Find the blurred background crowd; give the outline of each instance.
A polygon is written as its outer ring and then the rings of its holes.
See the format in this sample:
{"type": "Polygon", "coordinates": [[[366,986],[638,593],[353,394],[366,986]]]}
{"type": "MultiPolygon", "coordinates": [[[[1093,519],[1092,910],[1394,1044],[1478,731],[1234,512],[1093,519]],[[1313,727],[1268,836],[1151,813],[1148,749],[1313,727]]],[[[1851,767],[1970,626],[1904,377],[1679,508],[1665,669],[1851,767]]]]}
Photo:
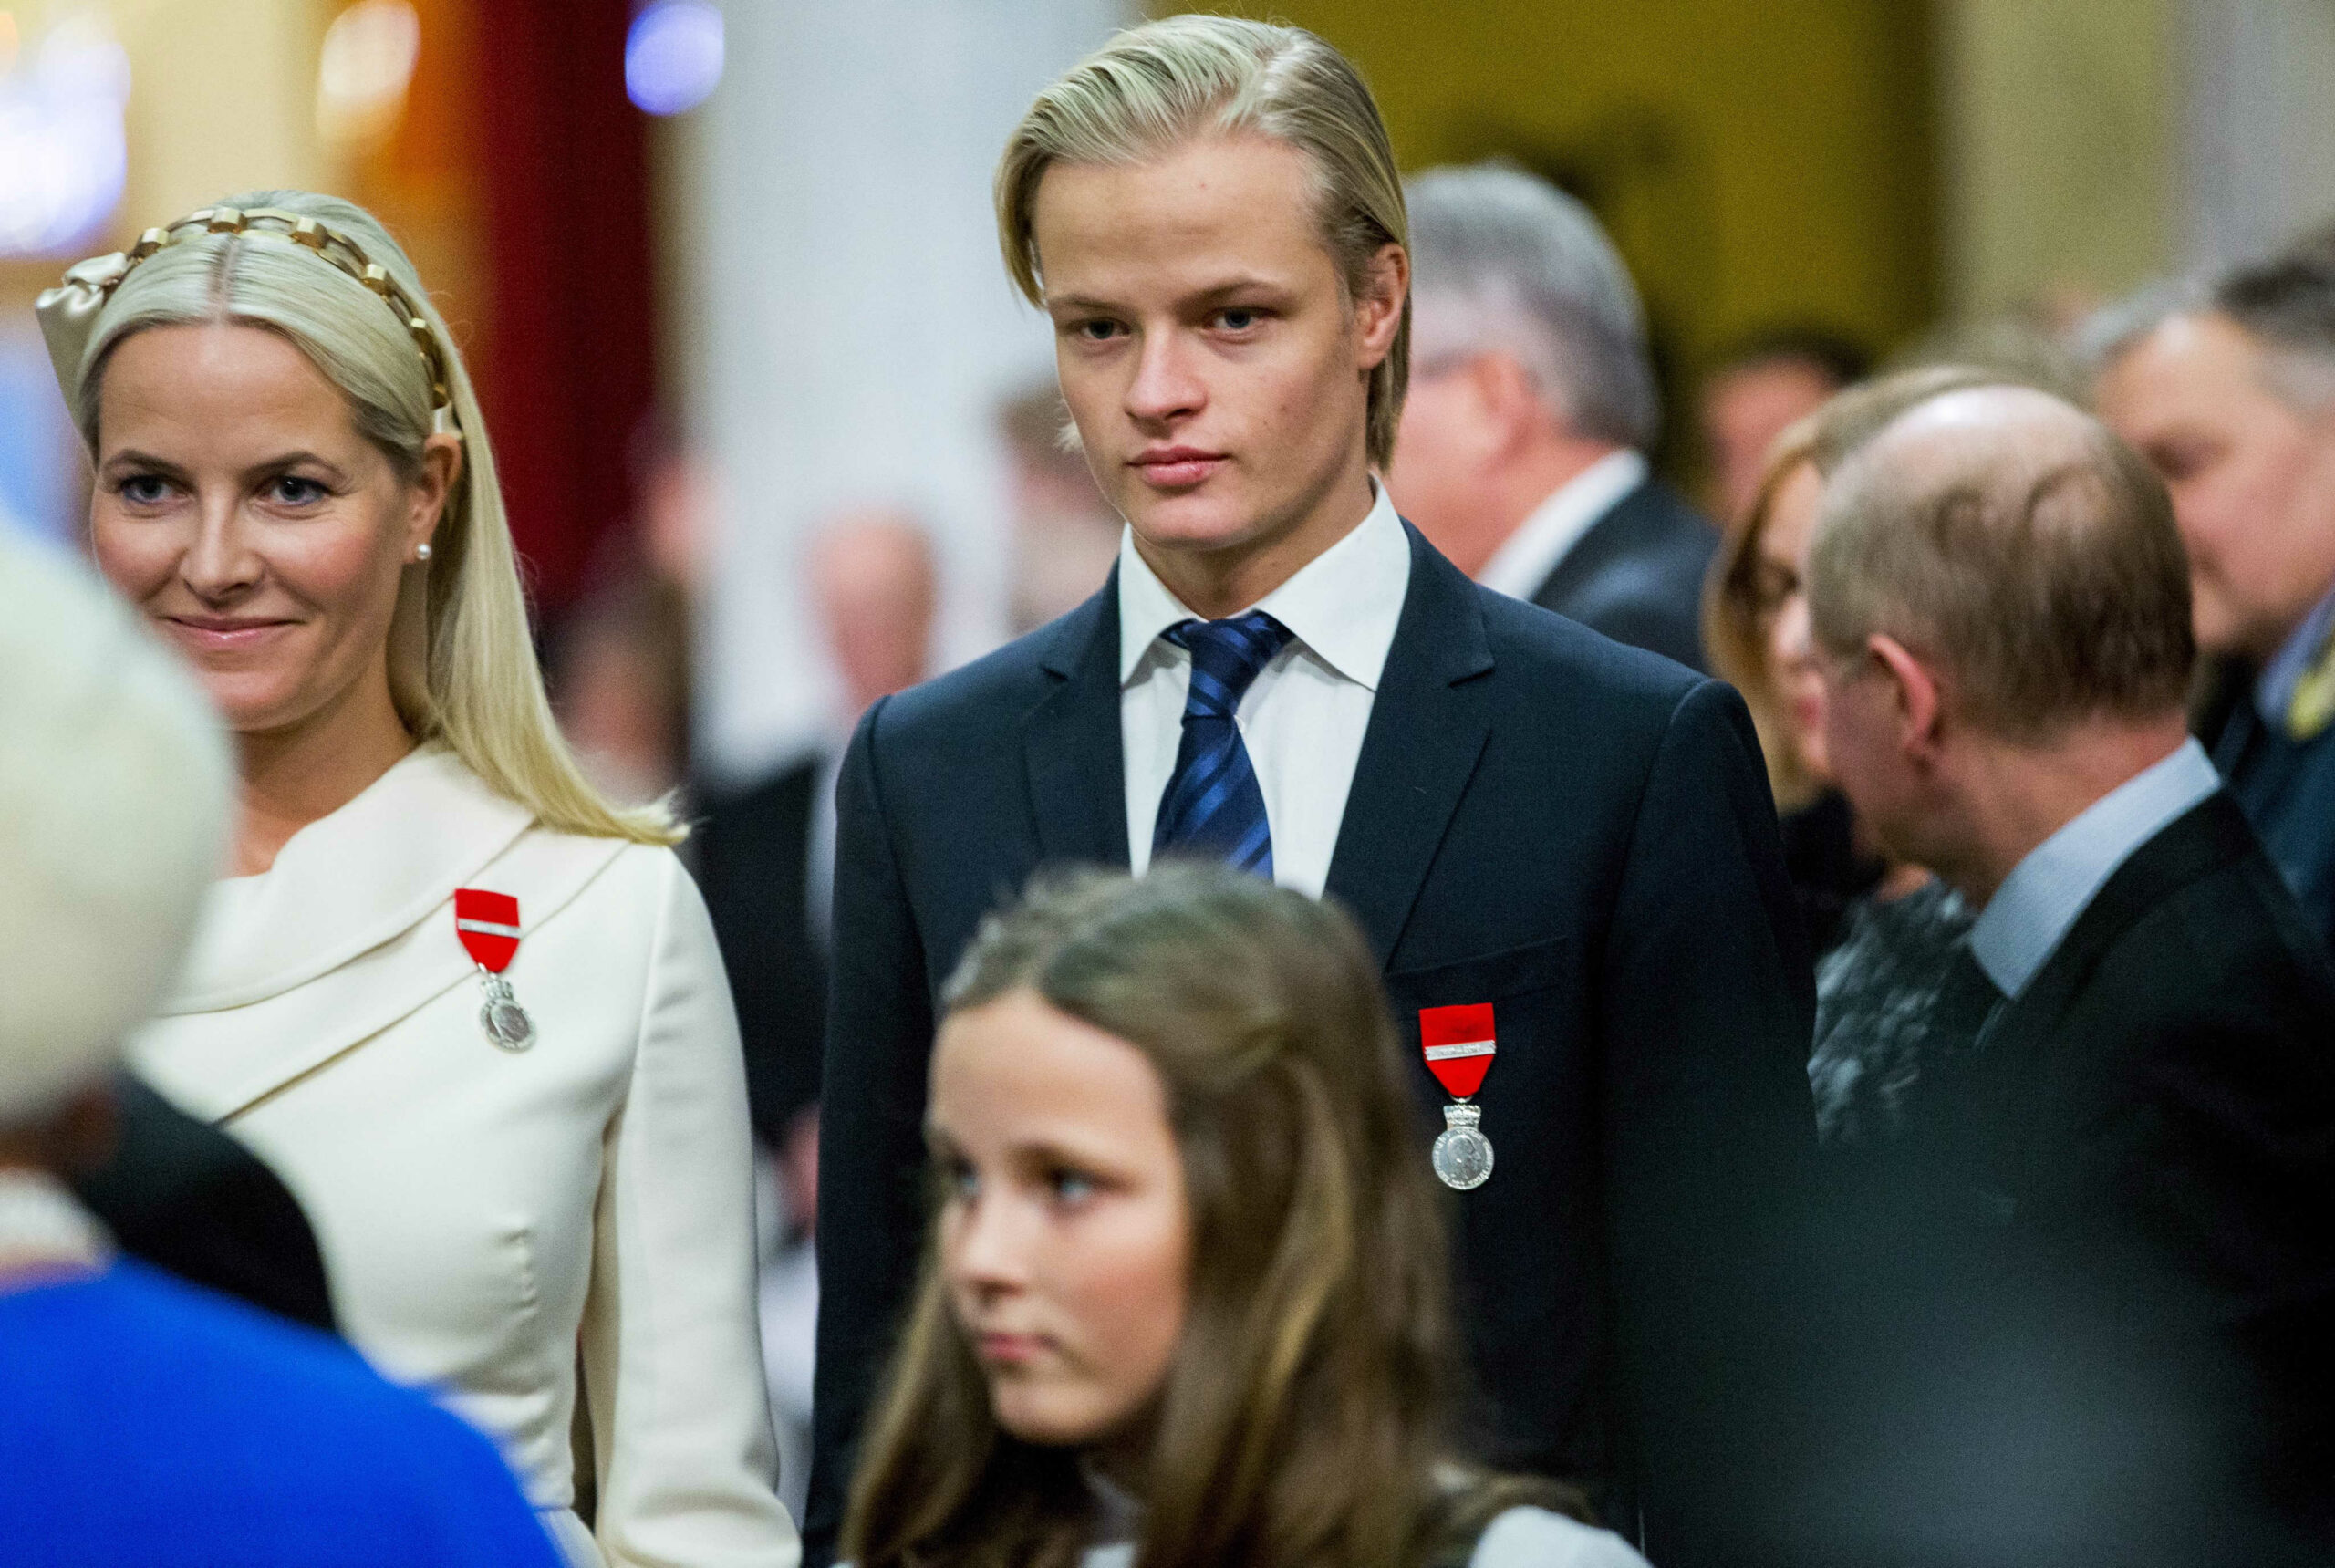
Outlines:
{"type": "MultiPolygon", "coordinates": [[[[988,182],[998,145],[1037,88],[1141,11],[1113,0],[859,0],[854,4],[612,0],[0,0],[0,524],[70,540],[86,513],[86,473],[29,308],[65,265],[242,188],[336,191],[379,213],[412,252],[479,378],[561,719],[604,785],[636,801],[679,790],[704,827],[690,851],[724,943],[749,1053],[755,1127],[767,1157],[763,1333],[782,1434],[804,1441],[817,1290],[811,1258],[829,797],[843,739],[867,703],[1053,618],[1101,584],[1121,527],[1064,441],[1049,331],[998,266],[988,182]]],[[[2084,394],[2076,330],[2101,306],[2159,279],[2208,275],[2335,219],[2335,10],[2319,0],[1497,0],[1434,8],[1396,0],[1283,0],[1274,16],[1323,35],[1370,78],[1406,171],[1500,157],[1574,194],[1611,236],[1642,298],[1662,418],[1641,433],[1652,470],[1723,524],[1753,513],[1776,436],[1878,367],[1950,359],[2084,394]]],[[[1435,379],[1426,339],[1414,389],[1435,379]]]]}

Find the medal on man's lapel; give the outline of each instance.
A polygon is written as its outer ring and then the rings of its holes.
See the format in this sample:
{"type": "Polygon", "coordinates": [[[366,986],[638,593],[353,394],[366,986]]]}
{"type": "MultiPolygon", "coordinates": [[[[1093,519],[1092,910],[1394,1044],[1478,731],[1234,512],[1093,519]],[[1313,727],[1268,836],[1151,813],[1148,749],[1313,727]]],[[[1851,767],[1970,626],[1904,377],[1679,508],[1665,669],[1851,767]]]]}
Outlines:
{"type": "Polygon", "coordinates": [[[535,1029],[529,1015],[517,1002],[503,973],[515,955],[521,936],[518,904],[514,896],[474,888],[458,888],[454,895],[455,927],[463,947],[478,966],[486,996],[478,1018],[483,1031],[491,1044],[511,1052],[524,1051],[535,1041],[535,1029]]]}
{"type": "Polygon", "coordinates": [[[1497,1050],[1493,1005],[1483,1003],[1426,1008],[1418,1012],[1422,1046],[1427,1067],[1457,1102],[1443,1107],[1448,1127],[1434,1143],[1431,1157],[1434,1171],[1448,1187],[1465,1192],[1482,1185],[1491,1173],[1494,1157],[1491,1143],[1480,1129],[1481,1107],[1468,1102],[1480,1089],[1497,1050]]]}

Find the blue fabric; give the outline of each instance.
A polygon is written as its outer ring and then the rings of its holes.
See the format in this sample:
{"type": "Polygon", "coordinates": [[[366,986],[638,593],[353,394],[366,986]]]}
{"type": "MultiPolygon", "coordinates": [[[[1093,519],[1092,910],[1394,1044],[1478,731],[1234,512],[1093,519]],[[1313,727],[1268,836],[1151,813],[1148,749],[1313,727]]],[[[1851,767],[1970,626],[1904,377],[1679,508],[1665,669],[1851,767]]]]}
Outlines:
{"type": "Polygon", "coordinates": [[[2261,720],[2283,734],[2287,731],[2288,713],[2298,687],[2335,631],[2335,589],[2330,589],[2283,643],[2257,677],[2252,696],[2261,720]]]}
{"type": "Polygon", "coordinates": [[[2017,999],[2109,878],[2136,849],[2221,786],[2221,781],[2201,745],[2190,739],[2167,756],[2125,782],[2060,828],[2018,864],[1980,913],[1970,932],[1970,951],[1986,975],[2005,996],[2017,999]]]}
{"type": "Polygon", "coordinates": [[[389,1386],[339,1343],[123,1261],[96,1278],[0,1293],[0,1559],[19,1568],[138,1565],[338,1568],[557,1568],[557,1552],[489,1442],[419,1395],[389,1386]]]}
{"type": "Polygon", "coordinates": [[[1258,675],[1291,639],[1291,631],[1264,611],[1253,612],[1219,621],[1186,620],[1161,634],[1191,653],[1192,669],[1177,761],[1156,816],[1154,857],[1173,851],[1209,856],[1269,878],[1273,875],[1270,830],[1265,804],[1235,717],[1241,698],[1258,675]]]}
{"type": "Polygon", "coordinates": [[[2239,702],[2215,743],[2213,759],[2279,873],[2330,949],[2335,949],[2335,725],[2306,742],[2293,742],[2279,726],[2266,723],[2251,703],[2239,702]]]}

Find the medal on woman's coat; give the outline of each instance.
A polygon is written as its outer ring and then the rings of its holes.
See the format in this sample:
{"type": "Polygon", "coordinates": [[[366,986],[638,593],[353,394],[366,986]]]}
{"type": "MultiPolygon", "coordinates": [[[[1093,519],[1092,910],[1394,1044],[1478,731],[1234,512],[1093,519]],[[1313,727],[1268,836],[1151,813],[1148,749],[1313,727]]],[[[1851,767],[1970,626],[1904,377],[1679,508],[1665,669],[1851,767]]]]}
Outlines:
{"type": "Polygon", "coordinates": [[[1481,1087],[1497,1050],[1493,1005],[1485,1003],[1426,1008],[1419,1011],[1422,1047],[1427,1067],[1457,1102],[1443,1107],[1448,1127],[1433,1146],[1431,1158],[1436,1174],[1448,1187],[1464,1192],[1482,1185],[1491,1173],[1494,1157],[1491,1143],[1480,1129],[1481,1107],[1468,1102],[1481,1087]]]}
{"type": "Polygon", "coordinates": [[[521,936],[518,904],[514,896],[480,889],[458,888],[454,894],[455,926],[463,948],[478,965],[486,997],[479,1014],[482,1030],[492,1044],[509,1052],[524,1051],[534,1042],[535,1030],[531,1019],[516,1001],[503,973],[515,955],[521,936]]]}

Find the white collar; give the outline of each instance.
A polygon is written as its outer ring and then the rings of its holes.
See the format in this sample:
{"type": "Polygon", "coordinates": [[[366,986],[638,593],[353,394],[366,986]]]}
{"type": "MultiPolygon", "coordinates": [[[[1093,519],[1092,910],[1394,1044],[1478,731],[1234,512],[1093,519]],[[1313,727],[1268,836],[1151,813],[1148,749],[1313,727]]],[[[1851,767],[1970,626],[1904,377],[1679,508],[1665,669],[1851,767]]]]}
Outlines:
{"type": "Polygon", "coordinates": [[[2220,786],[2218,775],[2199,742],[2192,738],[2086,808],[2021,860],[1981,911],[1970,932],[1971,955],[2003,994],[2015,999],[2023,992],[2111,877],[2134,852],[2220,786]]]}
{"type": "MultiPolygon", "coordinates": [[[[1391,649],[1410,577],[1410,542],[1385,489],[1374,483],[1375,504],[1361,523],[1254,606],[1273,615],[1305,649],[1344,679],[1375,691],[1391,649]]],[[[1165,630],[1196,616],[1165,586],[1136,550],[1131,529],[1123,533],[1118,576],[1122,686],[1130,682],[1165,630]]]]}
{"type": "Polygon", "coordinates": [[[470,876],[502,855],[534,821],[532,811],[491,791],[448,747],[419,746],[346,805],[292,836],[265,875],[216,881],[206,894],[194,947],[167,1012],[186,1013],[235,1007],[297,987],[399,935],[435,911],[470,876]]]}
{"type": "Polygon", "coordinates": [[[1529,599],[1538,592],[1568,552],[1622,499],[1645,483],[1650,471],[1644,455],[1627,448],[1614,451],[1588,466],[1542,501],[1511,534],[1478,575],[1479,583],[1512,597],[1529,599]]]}

